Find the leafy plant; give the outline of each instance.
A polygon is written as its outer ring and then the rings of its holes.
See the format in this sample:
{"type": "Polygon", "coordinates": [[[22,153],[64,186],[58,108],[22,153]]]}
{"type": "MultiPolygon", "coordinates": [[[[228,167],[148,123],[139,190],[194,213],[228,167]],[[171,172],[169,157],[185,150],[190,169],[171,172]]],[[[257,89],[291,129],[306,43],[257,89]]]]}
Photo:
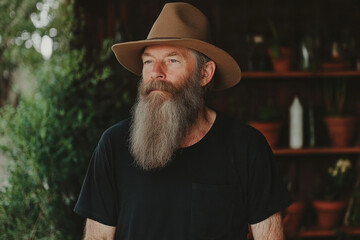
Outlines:
{"type": "Polygon", "coordinates": [[[279,58],[280,56],[280,41],[277,30],[273,22],[273,21],[270,20],[268,21],[270,29],[272,34],[272,38],[270,48],[270,52],[271,56],[275,58],[279,58]]]}
{"type": "Polygon", "coordinates": [[[21,100],[16,110],[9,106],[2,109],[1,114],[1,134],[5,141],[0,148],[13,160],[10,167],[9,186],[1,191],[0,210],[0,239],[19,239],[25,237],[29,239],[79,239],[82,232],[82,220],[72,212],[91,154],[103,130],[115,122],[127,116],[131,101],[129,91],[124,88],[120,91],[115,85],[113,73],[109,67],[105,67],[101,70],[93,65],[87,64],[84,58],[86,52],[79,50],[71,50],[55,57],[50,60],[38,71],[38,90],[31,98],[21,100]]]}
{"type": "Polygon", "coordinates": [[[273,102],[272,100],[268,100],[265,104],[261,105],[258,107],[257,116],[258,120],[266,122],[271,122],[277,120],[278,114],[277,108],[273,102]]]}
{"type": "MultiPolygon", "coordinates": [[[[8,185],[0,189],[0,239],[80,239],[83,231],[83,219],[73,213],[73,209],[87,168],[88,162],[102,132],[112,124],[128,116],[129,109],[135,96],[134,90],[136,83],[117,63],[110,50],[111,40],[104,42],[104,49],[100,52],[89,53],[82,49],[74,49],[71,44],[72,38],[73,11],[71,4],[65,3],[57,8],[60,13],[57,22],[63,23],[63,33],[58,35],[58,48],[54,50],[52,57],[46,61],[42,60],[37,63],[30,61],[23,61],[21,66],[29,69],[33,76],[23,76],[27,78],[34,77],[37,86],[34,93],[28,97],[20,97],[18,107],[6,106],[0,109],[0,150],[6,155],[9,162],[8,179],[8,185]]],[[[34,56],[41,56],[37,51],[31,51],[34,56]]]]}
{"type": "Polygon", "coordinates": [[[360,163],[358,163],[356,168],[357,173],[356,175],[356,179],[353,192],[352,191],[351,197],[349,203],[350,208],[349,208],[346,216],[348,216],[347,223],[347,224],[352,225],[359,225],[360,221],[360,164],[359,166],[360,163]]]}
{"type": "Polygon", "coordinates": [[[325,81],[324,86],[324,99],[326,111],[327,115],[334,116],[340,116],[344,114],[344,109],[346,97],[347,89],[347,81],[343,79],[339,79],[341,80],[337,80],[325,81]]]}
{"type": "MultiPolygon", "coordinates": [[[[62,4],[63,0],[2,0],[0,4],[0,10],[3,14],[0,15],[0,69],[0,107],[9,102],[8,98],[12,89],[12,85],[14,78],[14,72],[26,66],[30,66],[34,67],[43,62],[43,57],[40,52],[42,37],[45,35],[52,35],[48,32],[60,29],[69,33],[68,28],[71,24],[73,15],[68,13],[69,9],[62,7],[57,7],[62,4]],[[40,16],[48,24],[34,24],[39,22],[40,16]],[[68,19],[57,17],[63,13],[68,19]]],[[[61,43],[65,43],[62,38],[66,37],[61,34],[53,34],[52,39],[54,42],[54,46],[61,47],[61,43]]]]}
{"type": "Polygon", "coordinates": [[[339,200],[347,197],[347,191],[353,186],[351,186],[353,178],[353,173],[350,160],[339,158],[334,165],[335,166],[331,166],[326,170],[328,170],[324,177],[323,186],[323,190],[319,197],[324,200],[329,201],[339,200]]]}

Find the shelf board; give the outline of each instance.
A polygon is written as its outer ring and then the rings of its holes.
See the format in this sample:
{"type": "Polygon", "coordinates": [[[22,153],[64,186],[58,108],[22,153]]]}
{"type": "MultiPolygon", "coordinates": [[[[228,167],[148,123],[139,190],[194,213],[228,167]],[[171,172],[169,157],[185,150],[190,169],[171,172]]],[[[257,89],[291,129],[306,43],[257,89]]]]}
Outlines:
{"type": "Polygon", "coordinates": [[[320,154],[318,155],[324,154],[322,155],[329,154],[360,154],[360,146],[356,146],[358,147],[338,148],[333,148],[329,147],[327,148],[312,148],[294,149],[290,149],[286,148],[282,149],[273,149],[274,154],[277,155],[307,155],[320,154]]]}
{"type": "MultiPolygon", "coordinates": [[[[327,237],[336,236],[335,230],[326,230],[320,229],[316,227],[312,227],[301,231],[296,235],[299,237],[305,238],[308,237],[327,237]]],[[[345,232],[353,236],[359,236],[360,234],[360,228],[356,227],[343,227],[339,229],[341,232],[345,232]]]]}
{"type": "Polygon", "coordinates": [[[307,78],[316,77],[360,77],[360,71],[337,71],[331,72],[333,71],[321,72],[314,72],[298,71],[292,72],[294,71],[291,71],[287,72],[243,72],[242,75],[245,78],[293,78],[302,77],[300,78],[309,77],[307,78]]]}

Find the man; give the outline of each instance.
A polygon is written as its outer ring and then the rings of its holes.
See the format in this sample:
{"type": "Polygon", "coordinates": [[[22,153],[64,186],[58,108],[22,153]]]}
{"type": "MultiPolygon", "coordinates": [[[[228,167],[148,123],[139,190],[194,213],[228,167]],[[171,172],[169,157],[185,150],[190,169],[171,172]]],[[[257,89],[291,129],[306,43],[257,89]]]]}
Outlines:
{"type": "Polygon", "coordinates": [[[273,162],[272,152],[265,139],[258,131],[240,122],[229,119],[207,107],[204,102],[204,94],[212,88],[219,90],[231,87],[240,82],[241,74],[239,66],[229,54],[209,43],[209,26],[206,17],[197,9],[187,3],[170,3],[165,5],[149,34],[147,40],[115,44],[113,50],[119,62],[130,71],[142,76],[139,86],[138,99],[133,109],[131,119],[122,121],[105,131],[93,155],[75,211],[86,218],[85,239],[173,240],[196,239],[246,239],[249,223],[255,239],[283,239],[283,232],[280,211],[288,205],[289,201],[273,162]]]}

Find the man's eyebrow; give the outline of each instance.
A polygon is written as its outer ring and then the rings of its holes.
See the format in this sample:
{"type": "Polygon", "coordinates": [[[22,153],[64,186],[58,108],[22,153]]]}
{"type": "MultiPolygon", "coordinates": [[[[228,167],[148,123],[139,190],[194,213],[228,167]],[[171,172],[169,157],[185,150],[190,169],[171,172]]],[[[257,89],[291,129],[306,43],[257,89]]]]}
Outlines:
{"type": "Polygon", "coordinates": [[[141,56],[143,57],[146,56],[153,56],[149,53],[145,52],[143,52],[141,56]]]}
{"type": "Polygon", "coordinates": [[[176,51],[172,51],[174,52],[171,52],[166,56],[171,57],[172,56],[176,56],[181,55],[176,51]]]}
{"type": "MultiPolygon", "coordinates": [[[[169,57],[176,56],[180,56],[180,53],[176,51],[174,51],[169,53],[165,56],[169,57]]],[[[146,56],[153,57],[153,55],[147,52],[143,52],[141,56],[143,57],[146,56]]]]}

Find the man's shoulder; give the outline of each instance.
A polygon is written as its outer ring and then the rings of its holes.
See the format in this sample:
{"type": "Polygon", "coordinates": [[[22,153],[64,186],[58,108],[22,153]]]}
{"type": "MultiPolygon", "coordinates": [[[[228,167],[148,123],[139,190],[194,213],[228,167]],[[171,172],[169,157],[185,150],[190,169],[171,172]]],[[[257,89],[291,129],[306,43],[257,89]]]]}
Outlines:
{"type": "Polygon", "coordinates": [[[225,133],[230,136],[247,137],[245,138],[252,137],[258,137],[262,135],[258,130],[251,126],[243,120],[231,117],[220,112],[219,117],[220,121],[225,133]]]}
{"type": "Polygon", "coordinates": [[[106,129],[102,135],[101,139],[104,141],[116,141],[127,140],[129,135],[130,122],[130,118],[127,118],[111,126],[107,129],[106,129]]]}
{"type": "Polygon", "coordinates": [[[242,120],[231,117],[228,116],[224,114],[220,114],[219,116],[220,122],[221,120],[222,129],[224,136],[228,143],[232,145],[242,145],[263,144],[267,141],[266,140],[262,133],[247,123],[242,120]]]}

